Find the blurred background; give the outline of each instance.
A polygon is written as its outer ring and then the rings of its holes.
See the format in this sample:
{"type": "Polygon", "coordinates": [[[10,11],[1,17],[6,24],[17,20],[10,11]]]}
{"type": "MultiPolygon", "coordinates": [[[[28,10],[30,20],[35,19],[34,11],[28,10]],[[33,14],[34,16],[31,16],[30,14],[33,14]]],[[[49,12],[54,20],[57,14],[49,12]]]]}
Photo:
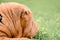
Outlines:
{"type": "Polygon", "coordinates": [[[33,13],[34,22],[35,21],[36,21],[38,26],[39,31],[37,32],[35,37],[30,39],[34,40],[32,39],[37,40],[60,40],[60,0],[0,0],[0,3],[5,2],[17,2],[25,5],[29,7],[33,13]]]}

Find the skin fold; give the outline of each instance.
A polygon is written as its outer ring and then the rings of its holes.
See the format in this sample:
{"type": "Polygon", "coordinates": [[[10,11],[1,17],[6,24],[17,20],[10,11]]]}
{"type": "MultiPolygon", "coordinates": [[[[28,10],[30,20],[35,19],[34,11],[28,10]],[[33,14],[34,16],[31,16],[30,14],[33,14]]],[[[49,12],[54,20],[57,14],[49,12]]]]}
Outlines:
{"type": "Polygon", "coordinates": [[[0,23],[0,40],[31,40],[27,38],[34,37],[37,31],[38,31],[37,28],[36,24],[33,20],[32,12],[31,12],[29,8],[22,4],[11,2],[7,2],[9,3],[1,3],[0,6],[0,18],[1,16],[0,20],[1,18],[0,23]]]}

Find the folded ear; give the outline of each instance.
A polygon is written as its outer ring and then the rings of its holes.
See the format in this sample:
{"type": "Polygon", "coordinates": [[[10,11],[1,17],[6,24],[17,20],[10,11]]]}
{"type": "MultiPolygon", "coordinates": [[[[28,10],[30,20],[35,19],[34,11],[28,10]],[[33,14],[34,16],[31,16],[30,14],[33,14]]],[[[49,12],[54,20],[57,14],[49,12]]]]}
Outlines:
{"type": "Polygon", "coordinates": [[[22,31],[24,37],[25,35],[26,37],[27,32],[28,34],[30,30],[32,26],[31,27],[32,23],[32,14],[29,10],[25,9],[27,10],[23,10],[20,17],[21,17],[21,24],[23,32],[22,31]]]}
{"type": "Polygon", "coordinates": [[[33,21],[32,16],[29,12],[25,12],[25,15],[23,15],[23,20],[22,21],[24,20],[24,22],[22,22],[22,26],[25,26],[23,27],[24,29],[23,29],[24,31],[23,31],[23,37],[34,37],[37,31],[37,26],[36,23],[33,21]],[[27,13],[29,13],[28,15],[27,13]],[[24,24],[24,25],[23,25],[24,24]]]}

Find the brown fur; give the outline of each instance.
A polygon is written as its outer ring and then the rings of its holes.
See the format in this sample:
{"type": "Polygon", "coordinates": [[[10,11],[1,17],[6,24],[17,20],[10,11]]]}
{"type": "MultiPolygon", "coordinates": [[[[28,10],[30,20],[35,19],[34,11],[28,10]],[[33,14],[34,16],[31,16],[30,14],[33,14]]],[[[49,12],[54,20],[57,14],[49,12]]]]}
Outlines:
{"type": "Polygon", "coordinates": [[[21,4],[17,3],[3,3],[1,4],[0,5],[0,13],[2,16],[2,23],[0,23],[0,37],[7,37],[12,38],[12,37],[16,38],[29,37],[34,37],[36,32],[37,32],[37,28],[35,23],[34,22],[32,17],[32,13],[29,8],[21,4]]]}

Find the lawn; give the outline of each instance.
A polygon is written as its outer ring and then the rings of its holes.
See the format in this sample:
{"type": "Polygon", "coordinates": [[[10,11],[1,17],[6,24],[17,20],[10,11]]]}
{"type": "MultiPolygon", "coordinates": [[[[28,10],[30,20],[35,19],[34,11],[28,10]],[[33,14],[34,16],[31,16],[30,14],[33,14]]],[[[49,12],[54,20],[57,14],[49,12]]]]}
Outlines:
{"type": "Polygon", "coordinates": [[[30,38],[33,40],[60,40],[60,0],[0,0],[2,2],[18,2],[28,6],[31,10],[33,13],[33,17],[35,22],[36,20],[38,27],[39,31],[37,32],[35,38],[30,38]]]}

